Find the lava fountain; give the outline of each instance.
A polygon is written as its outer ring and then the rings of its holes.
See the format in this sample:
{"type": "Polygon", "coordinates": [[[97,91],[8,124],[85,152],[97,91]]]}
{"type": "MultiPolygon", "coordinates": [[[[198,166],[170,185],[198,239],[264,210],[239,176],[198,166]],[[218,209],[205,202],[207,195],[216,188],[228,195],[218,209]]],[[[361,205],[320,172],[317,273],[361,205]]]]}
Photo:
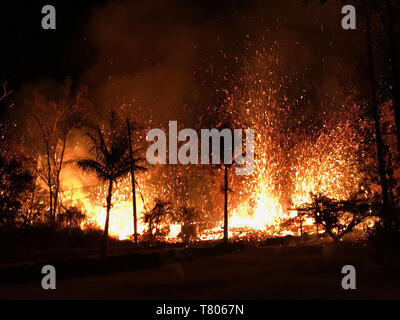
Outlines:
{"type": "MultiPolygon", "coordinates": [[[[363,173],[360,169],[360,141],[369,124],[362,120],[359,114],[359,107],[348,101],[326,106],[333,112],[322,112],[316,121],[298,116],[298,109],[311,104],[305,100],[308,93],[304,91],[292,100],[287,96],[285,83],[289,83],[288,77],[282,74],[278,59],[271,58],[271,54],[264,51],[256,51],[254,55],[243,64],[240,75],[232,89],[227,90],[224,112],[234,119],[236,128],[252,128],[256,134],[255,149],[255,169],[252,175],[247,177],[234,176],[233,171],[229,172],[230,188],[228,208],[230,235],[243,235],[249,230],[263,231],[270,236],[296,234],[299,230],[282,228],[282,222],[296,215],[295,208],[309,201],[311,193],[321,193],[337,199],[345,199],[362,188],[363,173]]],[[[141,173],[138,179],[137,201],[138,215],[138,232],[143,235],[148,230],[142,218],[157,196],[176,203],[190,203],[195,207],[204,207],[204,203],[212,204],[201,212],[217,217],[216,222],[200,234],[200,239],[217,239],[222,237],[223,194],[219,188],[223,183],[222,169],[209,178],[204,176],[203,189],[195,191],[186,190],[183,196],[176,194],[180,188],[193,188],[190,182],[194,171],[201,175],[203,168],[196,166],[190,172],[182,169],[187,175],[188,184],[171,187],[171,182],[178,180],[176,176],[166,176],[159,173],[166,168],[156,166],[145,173],[141,173]],[[199,200],[188,199],[190,193],[199,200]],[[209,189],[202,197],[205,186],[209,189]]],[[[106,214],[105,204],[106,191],[104,186],[100,185],[85,189],[85,182],[81,180],[79,185],[68,185],[69,180],[64,174],[63,189],[77,188],[73,194],[64,193],[64,203],[68,198],[71,205],[79,206],[88,216],[88,223],[103,228],[106,214]]],[[[113,196],[109,231],[111,235],[124,239],[131,238],[133,231],[132,202],[130,178],[126,177],[117,183],[113,196]]],[[[180,225],[171,225],[168,240],[176,241],[181,229],[180,225]]],[[[305,224],[312,224],[308,219],[305,224]]]]}

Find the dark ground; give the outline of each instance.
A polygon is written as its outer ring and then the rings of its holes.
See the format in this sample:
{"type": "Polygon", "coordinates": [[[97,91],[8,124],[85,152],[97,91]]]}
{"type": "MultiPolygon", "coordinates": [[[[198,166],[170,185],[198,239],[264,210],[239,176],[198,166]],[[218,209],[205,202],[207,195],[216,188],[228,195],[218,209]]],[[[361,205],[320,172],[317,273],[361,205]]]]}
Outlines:
{"type": "Polygon", "coordinates": [[[40,283],[29,283],[0,287],[0,299],[167,299],[366,299],[400,299],[400,276],[374,262],[371,249],[359,245],[342,244],[338,246],[332,245],[321,245],[294,247],[271,246],[244,249],[238,252],[211,257],[202,257],[180,263],[173,263],[156,268],[99,276],[62,280],[57,281],[57,289],[48,291],[42,289],[40,283]],[[341,287],[341,268],[347,264],[355,265],[357,273],[357,289],[344,291],[341,287]]]}

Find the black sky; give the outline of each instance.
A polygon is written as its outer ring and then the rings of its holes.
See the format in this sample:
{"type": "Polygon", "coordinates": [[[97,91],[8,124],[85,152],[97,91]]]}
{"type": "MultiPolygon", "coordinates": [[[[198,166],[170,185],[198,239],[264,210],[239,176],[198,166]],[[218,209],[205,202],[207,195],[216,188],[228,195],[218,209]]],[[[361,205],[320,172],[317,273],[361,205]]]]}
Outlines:
{"type": "MultiPolygon", "coordinates": [[[[87,25],[94,10],[108,1],[102,0],[70,1],[53,0],[49,1],[2,1],[0,15],[1,44],[0,81],[7,81],[17,87],[23,83],[34,81],[39,78],[46,77],[61,80],[67,76],[78,77],[96,57],[96,52],[87,34],[87,25]],[[56,8],[57,18],[57,30],[43,30],[41,26],[42,15],[41,10],[45,4],[51,4],[56,8]]],[[[197,15],[194,23],[200,23],[206,20],[224,16],[229,10],[237,10],[248,6],[248,1],[237,1],[188,0],[179,2],[181,7],[189,7],[197,9],[197,15]]],[[[155,17],[149,17],[150,21],[155,17]]]]}
{"type": "Polygon", "coordinates": [[[94,52],[89,42],[84,40],[85,25],[89,17],[92,8],[104,2],[99,0],[82,1],[5,1],[1,2],[0,25],[0,30],[2,30],[1,51],[2,58],[0,76],[1,81],[8,80],[14,87],[26,82],[33,81],[40,77],[49,77],[59,79],[63,79],[66,75],[75,76],[79,75],[93,56],[94,52]],[[45,4],[51,4],[55,6],[57,15],[57,30],[43,30],[41,26],[42,15],[41,10],[45,4]],[[80,60],[73,59],[75,55],[71,55],[71,50],[79,49],[80,60]]]}
{"type": "Polygon", "coordinates": [[[12,98],[20,98],[19,109],[23,110],[23,105],[30,95],[25,88],[38,89],[44,94],[51,94],[52,85],[39,86],[43,79],[51,79],[60,84],[69,75],[77,82],[89,86],[96,105],[99,109],[107,104],[114,106],[123,101],[129,101],[134,97],[137,102],[157,110],[170,111],[158,113],[166,118],[176,117],[176,114],[191,114],[197,119],[196,109],[201,114],[204,105],[216,103],[212,93],[217,88],[227,88],[232,84],[216,82],[223,80],[226,69],[234,74],[241,66],[247,53],[249,58],[258,50],[274,46],[282,70],[293,82],[288,88],[288,94],[295,96],[300,95],[303,89],[309,91],[310,98],[319,101],[318,92],[336,91],[338,84],[337,75],[340,67],[349,63],[346,54],[360,50],[356,32],[344,32],[340,27],[340,8],[335,0],[323,5],[316,0],[305,6],[298,0],[253,0],[141,0],[37,1],[26,1],[16,0],[1,3],[0,26],[2,33],[2,56],[0,72],[0,82],[9,81],[9,87],[18,92],[12,98]],[[42,17],[41,8],[47,4],[55,5],[57,16],[57,30],[43,30],[41,26],[42,17]],[[214,71],[204,84],[197,74],[209,69],[211,64],[214,71]],[[236,56],[239,62],[233,66],[229,65],[236,56]],[[192,111],[188,112],[186,106],[192,106],[192,111]]]}

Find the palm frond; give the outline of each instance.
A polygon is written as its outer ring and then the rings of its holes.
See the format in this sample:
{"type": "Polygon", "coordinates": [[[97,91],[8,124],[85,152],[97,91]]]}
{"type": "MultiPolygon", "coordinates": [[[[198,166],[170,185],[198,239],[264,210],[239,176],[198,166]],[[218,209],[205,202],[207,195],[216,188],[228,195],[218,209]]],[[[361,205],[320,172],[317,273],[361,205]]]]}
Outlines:
{"type": "Polygon", "coordinates": [[[101,163],[95,160],[91,159],[83,159],[76,161],[77,167],[86,172],[92,172],[96,174],[98,178],[102,179],[103,180],[109,180],[110,178],[110,173],[105,166],[101,163]]]}

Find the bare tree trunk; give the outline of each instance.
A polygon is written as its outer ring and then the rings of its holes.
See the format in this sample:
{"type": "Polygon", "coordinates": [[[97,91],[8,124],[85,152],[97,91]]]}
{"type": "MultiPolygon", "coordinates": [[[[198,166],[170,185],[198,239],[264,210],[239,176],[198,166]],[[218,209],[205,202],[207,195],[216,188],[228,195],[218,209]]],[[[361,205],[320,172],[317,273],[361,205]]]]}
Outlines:
{"type": "Polygon", "coordinates": [[[225,180],[224,193],[224,242],[227,243],[228,243],[229,238],[227,237],[229,236],[228,233],[228,169],[227,165],[224,165],[224,176],[225,180]]]}
{"type": "Polygon", "coordinates": [[[49,209],[50,223],[52,226],[53,222],[53,201],[51,187],[51,183],[48,184],[49,190],[49,204],[50,208],[49,209]]]}
{"type": "Polygon", "coordinates": [[[32,225],[33,215],[34,215],[33,212],[34,208],[32,207],[34,206],[35,192],[33,191],[32,190],[30,200],[29,213],[29,217],[28,226],[31,226],[32,225]]]}
{"type": "Polygon", "coordinates": [[[43,127],[38,117],[34,115],[34,118],[38,125],[41,132],[44,143],[46,148],[47,164],[47,177],[43,176],[42,177],[44,182],[48,185],[49,189],[49,207],[50,213],[49,211],[50,219],[50,224],[54,224],[53,207],[53,203],[52,184],[51,173],[50,152],[50,148],[47,136],[46,135],[43,127]]]}
{"type": "Polygon", "coordinates": [[[109,180],[109,185],[107,199],[107,209],[104,233],[103,239],[103,243],[100,255],[100,258],[101,268],[104,268],[105,266],[106,259],[107,255],[107,246],[108,238],[109,220],[110,216],[111,204],[112,192],[113,180],[109,180]]]}
{"type": "Polygon", "coordinates": [[[1,84],[3,90],[3,94],[0,97],[0,101],[1,101],[5,98],[10,94],[14,91],[13,90],[9,91],[7,91],[7,87],[6,89],[8,81],[5,82],[1,84]]]}
{"type": "Polygon", "coordinates": [[[132,191],[133,210],[133,214],[134,234],[134,241],[136,245],[138,243],[137,224],[137,214],[136,199],[135,180],[133,162],[132,147],[131,134],[129,118],[126,119],[127,123],[128,136],[129,146],[130,166],[131,166],[130,171],[131,175],[132,191]]]}
{"type": "Polygon", "coordinates": [[[303,219],[304,218],[300,217],[300,237],[304,236],[303,235],[303,219]]]}
{"type": "Polygon", "coordinates": [[[389,35],[391,55],[391,64],[393,77],[392,84],[393,106],[394,111],[396,128],[397,140],[397,145],[400,153],[400,95],[398,67],[397,52],[397,47],[395,29],[395,25],[393,14],[393,8],[391,0],[386,0],[386,4],[389,28],[389,35]]]}
{"type": "Polygon", "coordinates": [[[57,159],[56,161],[57,156],[54,157],[54,166],[57,172],[56,173],[56,182],[54,194],[54,221],[57,222],[57,213],[59,213],[59,206],[58,204],[59,200],[60,180],[60,174],[62,169],[63,161],[65,153],[66,143],[68,135],[67,131],[63,139],[63,143],[61,152],[59,160],[59,164],[57,164],[57,159]]]}
{"type": "Polygon", "coordinates": [[[50,223],[52,224],[54,223],[53,210],[53,200],[52,187],[51,170],[50,157],[49,146],[46,139],[47,163],[48,169],[47,182],[49,189],[49,197],[50,215],[50,223]]]}
{"type": "Polygon", "coordinates": [[[153,220],[150,216],[149,225],[149,231],[150,239],[153,239],[153,220]]]}
{"type": "Polygon", "coordinates": [[[384,152],[382,136],[380,124],[380,114],[377,100],[376,95],[376,84],[373,58],[372,49],[371,37],[370,22],[369,13],[366,13],[366,40],[367,48],[368,66],[368,70],[370,86],[371,93],[372,111],[374,120],[376,140],[376,147],[378,162],[378,166],[380,179],[380,183],[382,191],[383,203],[384,208],[388,208],[389,201],[388,188],[386,176],[386,172],[384,158],[384,152]]]}

